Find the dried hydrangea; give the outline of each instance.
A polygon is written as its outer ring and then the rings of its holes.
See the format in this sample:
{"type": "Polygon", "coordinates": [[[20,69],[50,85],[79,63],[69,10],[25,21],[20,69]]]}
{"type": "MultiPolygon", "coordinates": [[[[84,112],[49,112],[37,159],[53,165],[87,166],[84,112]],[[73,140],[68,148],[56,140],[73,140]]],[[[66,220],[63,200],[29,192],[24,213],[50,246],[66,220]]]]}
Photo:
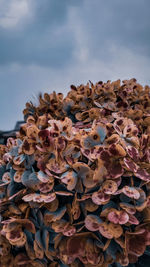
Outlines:
{"type": "Polygon", "coordinates": [[[22,126],[16,138],[8,138],[6,145],[0,145],[0,262],[2,267],[15,266],[59,267],[68,266],[74,267],[87,266],[96,266],[103,267],[133,265],[139,261],[144,253],[150,256],[150,122],[150,86],[144,87],[137,83],[136,78],[131,80],[99,82],[94,85],[92,82],[78,86],[71,85],[71,89],[65,98],[61,93],[44,94],[39,96],[39,104],[36,106],[28,102],[23,112],[26,121],[22,126]]]}

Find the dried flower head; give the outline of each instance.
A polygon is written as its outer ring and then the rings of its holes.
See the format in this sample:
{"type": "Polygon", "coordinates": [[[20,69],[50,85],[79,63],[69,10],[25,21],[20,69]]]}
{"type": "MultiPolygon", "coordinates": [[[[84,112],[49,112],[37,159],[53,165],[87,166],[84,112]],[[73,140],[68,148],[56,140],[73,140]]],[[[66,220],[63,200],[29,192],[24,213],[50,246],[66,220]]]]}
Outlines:
{"type": "Polygon", "coordinates": [[[72,86],[65,99],[63,94],[54,92],[50,94],[39,95],[39,103],[36,107],[31,102],[26,104],[24,111],[25,122],[22,126],[16,138],[8,138],[6,145],[0,145],[0,266],[4,267],[9,266],[58,267],[68,266],[72,267],[85,266],[89,267],[93,266],[100,267],[121,266],[137,266],[139,258],[145,253],[149,254],[150,238],[150,86],[143,87],[134,79],[104,83],[100,81],[94,85],[90,80],[86,85],[72,86]]]}

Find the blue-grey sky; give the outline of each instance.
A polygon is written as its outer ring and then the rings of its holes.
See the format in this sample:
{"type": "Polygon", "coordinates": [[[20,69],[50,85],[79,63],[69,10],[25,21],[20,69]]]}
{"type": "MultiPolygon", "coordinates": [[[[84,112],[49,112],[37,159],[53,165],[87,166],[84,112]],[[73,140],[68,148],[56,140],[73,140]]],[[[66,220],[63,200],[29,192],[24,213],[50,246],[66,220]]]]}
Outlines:
{"type": "Polygon", "coordinates": [[[119,79],[126,79],[134,77],[143,85],[150,84],[150,21],[149,17],[150,5],[150,0],[0,0],[0,130],[6,130],[13,129],[16,121],[23,119],[22,111],[27,101],[31,100],[36,101],[35,99],[39,92],[51,92],[55,90],[66,94],[69,90],[70,83],[77,85],[85,83],[89,80],[93,82],[101,80],[105,81],[119,79]]]}

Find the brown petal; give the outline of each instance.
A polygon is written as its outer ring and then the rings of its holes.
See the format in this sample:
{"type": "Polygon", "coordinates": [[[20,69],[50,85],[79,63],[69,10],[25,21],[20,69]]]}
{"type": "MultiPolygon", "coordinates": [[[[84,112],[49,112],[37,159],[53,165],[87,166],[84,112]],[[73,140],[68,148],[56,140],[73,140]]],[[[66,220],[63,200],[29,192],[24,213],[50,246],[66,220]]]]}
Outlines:
{"type": "Polygon", "coordinates": [[[145,233],[137,233],[139,232],[132,233],[126,232],[125,236],[126,240],[126,249],[129,254],[132,254],[136,256],[140,256],[143,255],[144,252],[146,248],[146,240],[144,234],[145,233]]]}
{"type": "Polygon", "coordinates": [[[85,203],[85,207],[87,211],[92,212],[98,209],[99,206],[94,203],[93,203],[91,199],[87,199],[83,202],[85,203]]]}
{"type": "Polygon", "coordinates": [[[75,234],[76,232],[76,228],[75,227],[70,225],[66,225],[64,228],[63,233],[63,235],[67,236],[71,236],[75,234]]]}
{"type": "Polygon", "coordinates": [[[103,192],[106,194],[112,194],[116,192],[118,188],[117,183],[115,181],[111,180],[106,180],[102,185],[103,192]]]}
{"type": "Polygon", "coordinates": [[[112,239],[113,238],[113,234],[109,227],[109,225],[105,222],[103,223],[101,223],[99,227],[99,232],[105,237],[109,239],[112,239]]]}
{"type": "Polygon", "coordinates": [[[94,215],[87,215],[85,219],[85,227],[90,231],[97,231],[99,228],[101,222],[102,222],[101,220],[98,216],[94,215]]]}
{"type": "Polygon", "coordinates": [[[109,227],[110,232],[112,233],[114,238],[119,238],[123,233],[123,228],[118,224],[110,223],[108,227],[109,227]]]}
{"type": "Polygon", "coordinates": [[[100,205],[106,204],[110,199],[110,196],[105,194],[102,190],[97,191],[99,192],[94,192],[92,195],[92,200],[95,204],[100,205]]]}

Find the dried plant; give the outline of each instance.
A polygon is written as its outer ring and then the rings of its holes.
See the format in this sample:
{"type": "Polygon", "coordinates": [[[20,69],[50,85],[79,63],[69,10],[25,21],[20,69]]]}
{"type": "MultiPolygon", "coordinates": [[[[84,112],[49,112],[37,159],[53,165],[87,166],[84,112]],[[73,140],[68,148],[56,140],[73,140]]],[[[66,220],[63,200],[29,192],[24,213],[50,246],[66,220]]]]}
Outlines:
{"type": "Polygon", "coordinates": [[[72,86],[65,99],[61,93],[44,94],[39,96],[39,104],[36,106],[28,102],[23,112],[26,123],[22,125],[16,138],[8,138],[6,145],[0,145],[0,267],[25,267],[38,266],[57,267],[69,266],[73,267],[84,266],[94,266],[101,267],[134,265],[144,253],[149,254],[150,236],[150,87],[139,85],[135,79],[127,80],[104,83],[101,81],[95,84],[89,81],[88,85],[72,86]]]}

